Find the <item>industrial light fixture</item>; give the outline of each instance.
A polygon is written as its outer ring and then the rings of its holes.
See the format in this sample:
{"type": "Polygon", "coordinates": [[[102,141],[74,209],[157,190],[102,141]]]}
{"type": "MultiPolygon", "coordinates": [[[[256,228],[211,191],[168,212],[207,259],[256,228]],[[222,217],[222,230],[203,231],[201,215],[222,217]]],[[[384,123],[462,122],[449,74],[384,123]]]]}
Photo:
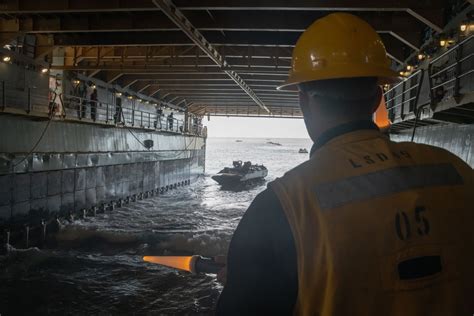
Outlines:
{"type": "Polygon", "coordinates": [[[46,73],[50,70],[47,68],[42,68],[41,71],[41,73],[45,74],[46,73]]]}
{"type": "Polygon", "coordinates": [[[4,62],[10,62],[11,58],[10,56],[4,56],[3,59],[4,62]]]}
{"type": "Polygon", "coordinates": [[[134,96],[130,95],[127,97],[129,100],[133,99],[133,97],[134,96]]]}
{"type": "Polygon", "coordinates": [[[425,55],[421,53],[419,53],[417,57],[418,57],[418,61],[419,59],[420,61],[424,59],[425,57],[425,55]]]}
{"type": "Polygon", "coordinates": [[[80,84],[80,80],[76,79],[74,80],[73,81],[74,86],[75,85],[79,85],[80,84]]]}
{"type": "Polygon", "coordinates": [[[466,31],[468,32],[472,32],[474,29],[474,24],[471,20],[467,20],[463,22],[462,22],[459,27],[460,28],[460,32],[465,33],[466,31]]]}
{"type": "Polygon", "coordinates": [[[92,89],[96,89],[97,87],[94,83],[92,86],[92,89]]]}
{"type": "Polygon", "coordinates": [[[403,71],[401,71],[399,72],[400,76],[404,76],[405,74],[405,72],[403,71]]]}
{"type": "Polygon", "coordinates": [[[409,65],[407,65],[406,70],[408,71],[412,71],[413,70],[413,66],[409,65]]]}
{"type": "Polygon", "coordinates": [[[447,44],[447,40],[445,39],[440,39],[439,44],[441,47],[445,47],[447,44]]]}
{"type": "Polygon", "coordinates": [[[121,92],[117,92],[116,95],[117,97],[121,97],[122,95],[122,93],[121,92]]]}

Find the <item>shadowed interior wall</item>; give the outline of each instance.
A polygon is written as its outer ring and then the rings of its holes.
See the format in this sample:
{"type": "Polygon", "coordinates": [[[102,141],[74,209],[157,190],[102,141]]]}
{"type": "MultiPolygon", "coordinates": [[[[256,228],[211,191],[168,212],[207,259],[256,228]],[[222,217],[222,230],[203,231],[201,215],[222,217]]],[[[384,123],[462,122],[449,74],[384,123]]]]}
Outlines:
{"type": "MultiPolygon", "coordinates": [[[[455,154],[461,158],[474,168],[474,125],[465,125],[451,124],[449,125],[441,125],[422,127],[416,129],[414,141],[418,143],[422,143],[443,148],[455,154]]],[[[412,131],[406,131],[405,133],[399,134],[394,134],[390,136],[393,141],[411,141],[412,131]]]]}
{"type": "Polygon", "coordinates": [[[178,186],[191,182],[204,172],[205,154],[205,139],[197,136],[175,135],[158,132],[130,131],[124,128],[113,128],[84,124],[55,121],[51,122],[41,142],[30,156],[26,156],[39,138],[48,121],[33,121],[24,118],[0,116],[0,126],[2,126],[2,136],[0,140],[0,220],[4,222],[20,220],[27,218],[42,218],[61,212],[65,213],[88,208],[141,193],[178,186]],[[142,144],[146,140],[153,140],[153,148],[147,149],[142,144]]]}

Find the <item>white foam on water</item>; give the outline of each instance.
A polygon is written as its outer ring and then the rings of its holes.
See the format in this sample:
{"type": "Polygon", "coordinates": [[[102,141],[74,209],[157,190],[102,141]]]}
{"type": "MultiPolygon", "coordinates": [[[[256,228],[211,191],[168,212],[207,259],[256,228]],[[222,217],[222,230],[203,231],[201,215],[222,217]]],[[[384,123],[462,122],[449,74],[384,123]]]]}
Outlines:
{"type": "Polygon", "coordinates": [[[158,247],[168,254],[178,254],[180,253],[197,254],[205,256],[213,256],[226,254],[232,234],[231,232],[210,232],[208,233],[201,233],[175,234],[165,241],[159,243],[158,247]]]}

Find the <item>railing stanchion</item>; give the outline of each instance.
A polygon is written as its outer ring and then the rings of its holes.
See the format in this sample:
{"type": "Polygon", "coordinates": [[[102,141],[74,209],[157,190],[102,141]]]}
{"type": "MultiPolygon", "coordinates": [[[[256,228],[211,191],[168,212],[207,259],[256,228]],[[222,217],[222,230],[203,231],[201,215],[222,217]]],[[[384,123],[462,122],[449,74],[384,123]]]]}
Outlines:
{"type": "Polygon", "coordinates": [[[27,94],[27,108],[26,112],[29,113],[31,112],[31,89],[32,88],[28,87],[27,94]]]}
{"type": "Polygon", "coordinates": [[[5,90],[6,84],[5,86],[5,81],[2,81],[2,110],[4,110],[6,106],[6,94],[5,90]]]}

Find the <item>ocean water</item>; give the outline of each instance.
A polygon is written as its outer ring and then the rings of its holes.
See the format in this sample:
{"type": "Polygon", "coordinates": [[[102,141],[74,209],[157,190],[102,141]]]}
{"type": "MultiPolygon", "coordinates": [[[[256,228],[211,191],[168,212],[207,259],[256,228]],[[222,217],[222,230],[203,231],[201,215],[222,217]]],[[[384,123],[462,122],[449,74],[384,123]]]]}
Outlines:
{"type": "Polygon", "coordinates": [[[0,256],[0,315],[42,314],[57,315],[115,315],[119,314],[136,315],[212,315],[222,287],[212,275],[194,275],[141,261],[143,255],[181,255],[200,254],[206,256],[225,254],[234,230],[246,209],[256,195],[267,187],[264,183],[237,191],[222,190],[210,177],[225,166],[230,166],[233,160],[250,161],[267,166],[269,173],[265,182],[271,181],[293,167],[308,159],[308,154],[298,154],[299,147],[310,149],[311,143],[309,139],[242,139],[242,143],[229,138],[209,138],[207,145],[206,173],[196,182],[189,186],[131,204],[116,210],[66,224],[58,236],[57,246],[46,249],[13,249],[7,256],[0,256]],[[282,146],[270,145],[267,141],[279,142],[282,146]]]}

